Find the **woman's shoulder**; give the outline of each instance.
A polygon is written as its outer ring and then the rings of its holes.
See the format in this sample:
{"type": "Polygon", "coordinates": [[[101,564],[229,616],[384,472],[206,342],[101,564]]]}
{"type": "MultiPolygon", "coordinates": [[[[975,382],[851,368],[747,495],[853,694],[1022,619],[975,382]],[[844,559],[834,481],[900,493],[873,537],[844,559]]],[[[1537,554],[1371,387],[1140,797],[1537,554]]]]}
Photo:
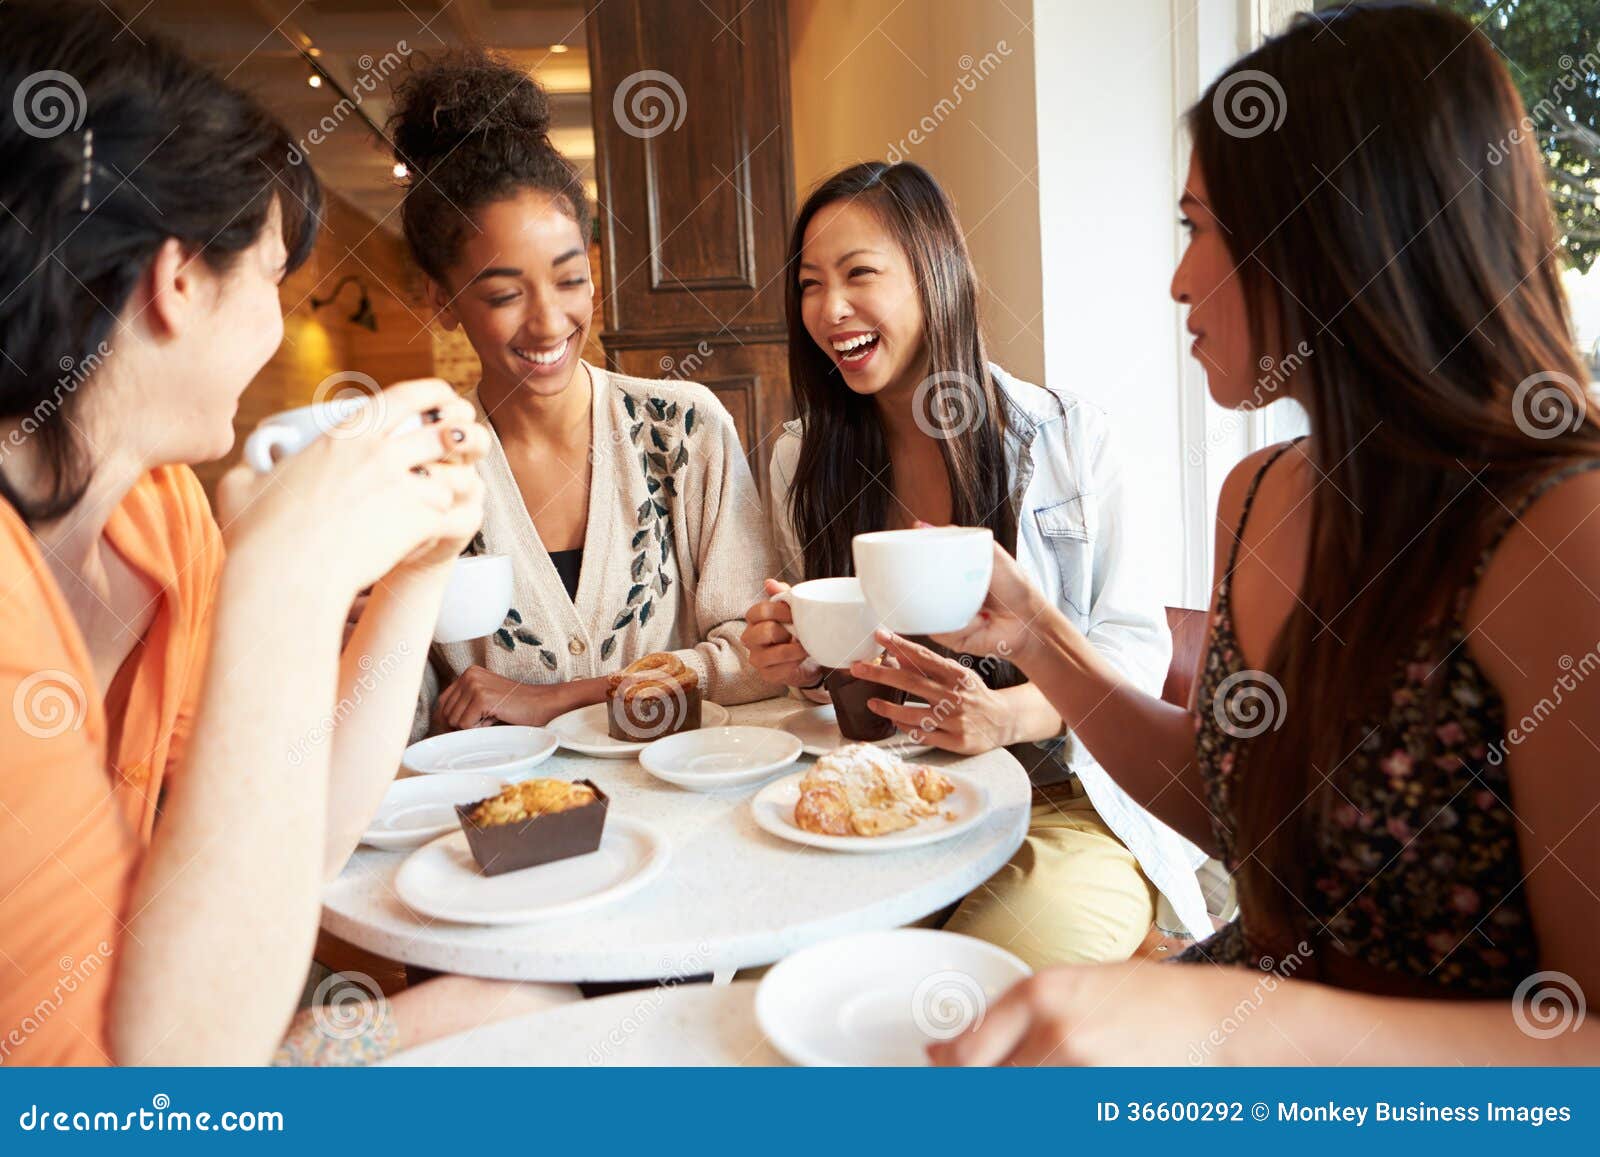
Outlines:
{"type": "Polygon", "coordinates": [[[1583,604],[1600,606],[1593,593],[1600,587],[1600,463],[1574,462],[1550,474],[1523,494],[1501,496],[1490,508],[1499,522],[1498,533],[1491,534],[1474,602],[1490,607],[1519,602],[1534,615],[1544,615],[1552,605],[1565,606],[1574,613],[1583,604]]]}
{"type": "Polygon", "coordinates": [[[804,430],[802,422],[797,418],[782,422],[771,442],[771,451],[768,464],[769,494],[781,502],[791,488],[796,471],[802,445],[804,430]]]}
{"type": "Polygon", "coordinates": [[[1259,484],[1272,486],[1267,467],[1282,455],[1298,454],[1297,441],[1290,440],[1263,447],[1244,456],[1229,470],[1220,488],[1217,507],[1217,521],[1231,529],[1236,527],[1251,496],[1251,489],[1259,484]]]}

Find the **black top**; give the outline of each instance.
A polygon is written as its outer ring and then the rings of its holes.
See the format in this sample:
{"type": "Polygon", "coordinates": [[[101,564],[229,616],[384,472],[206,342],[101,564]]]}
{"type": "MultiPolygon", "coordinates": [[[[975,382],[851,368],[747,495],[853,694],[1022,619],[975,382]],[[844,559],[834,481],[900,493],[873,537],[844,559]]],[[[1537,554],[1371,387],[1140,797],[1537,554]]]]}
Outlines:
{"type": "Polygon", "coordinates": [[[549,556],[560,576],[569,598],[575,601],[580,577],[583,553],[582,547],[574,549],[550,552],[549,556]]]}

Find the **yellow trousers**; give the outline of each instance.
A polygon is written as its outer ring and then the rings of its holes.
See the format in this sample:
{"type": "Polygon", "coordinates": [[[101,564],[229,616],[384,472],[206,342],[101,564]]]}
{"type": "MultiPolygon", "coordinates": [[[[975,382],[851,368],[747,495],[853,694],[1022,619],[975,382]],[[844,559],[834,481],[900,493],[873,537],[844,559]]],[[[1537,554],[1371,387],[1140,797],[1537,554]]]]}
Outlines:
{"type": "Polygon", "coordinates": [[[1111,962],[1128,959],[1152,929],[1157,893],[1130,852],[1105,824],[1075,782],[1035,789],[1029,829],[1021,847],[1007,864],[961,902],[943,927],[1002,946],[1037,970],[1054,964],[1111,962]]]}

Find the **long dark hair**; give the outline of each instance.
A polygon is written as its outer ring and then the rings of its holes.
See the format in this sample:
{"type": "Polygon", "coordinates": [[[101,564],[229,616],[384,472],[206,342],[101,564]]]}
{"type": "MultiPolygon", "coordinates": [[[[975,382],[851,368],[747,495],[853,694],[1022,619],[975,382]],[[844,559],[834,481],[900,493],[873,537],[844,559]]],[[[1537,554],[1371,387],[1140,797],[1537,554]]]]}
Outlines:
{"type": "Polygon", "coordinates": [[[1284,692],[1282,724],[1247,742],[1235,771],[1241,911],[1252,947],[1279,949],[1309,931],[1300,897],[1312,894],[1308,866],[1333,793],[1325,784],[1362,740],[1360,721],[1388,712],[1394,671],[1420,640],[1437,639],[1457,611],[1455,596],[1469,588],[1477,558],[1519,494],[1564,462],[1600,456],[1600,431],[1586,413],[1580,366],[1559,281],[1558,247],[1538,153],[1521,125],[1525,108],[1494,48],[1462,19],[1429,6],[1353,6],[1336,14],[1299,16],[1287,32],[1241,59],[1209,87],[1187,117],[1209,202],[1239,270],[1257,355],[1308,347],[1293,389],[1311,412],[1313,461],[1323,480],[1312,492],[1305,586],[1263,665],[1284,692]],[[1485,161],[1497,146],[1504,162],[1485,161]]]}
{"type": "Polygon", "coordinates": [[[591,215],[580,172],[549,141],[551,114],[547,92],[526,72],[480,49],[450,51],[422,62],[397,85],[388,126],[395,145],[394,156],[411,170],[402,209],[403,231],[416,261],[430,278],[443,285],[465,239],[476,227],[471,215],[479,208],[530,187],[548,192],[576,223],[587,242],[591,215]]]}
{"type": "Polygon", "coordinates": [[[809,336],[804,325],[797,273],[806,230],[817,211],[846,199],[871,208],[907,255],[922,304],[930,389],[919,392],[920,418],[936,436],[949,476],[954,524],[989,527],[1008,552],[1016,549],[1016,525],[1005,452],[1006,405],[990,374],[979,317],[977,279],[954,208],[933,176],[917,164],[869,162],[846,168],[820,184],[806,200],[794,224],[789,247],[787,305],[790,380],[804,435],[789,500],[789,515],[803,550],[803,569],[808,578],[852,575],[851,540],[856,533],[885,528],[892,494],[888,446],[874,401],[850,391],[832,360],[809,336]]]}
{"type": "Polygon", "coordinates": [[[0,52],[0,96],[19,114],[0,121],[0,319],[0,418],[21,419],[37,442],[50,477],[45,497],[30,502],[0,470],[0,494],[31,527],[58,518],[78,504],[94,470],[74,436],[71,415],[102,361],[114,354],[113,328],[152,257],[169,238],[177,238],[220,273],[258,240],[275,202],[280,205],[291,270],[303,262],[313,246],[321,200],[318,181],[285,131],[256,101],[184,56],[173,44],[145,30],[134,36],[106,6],[72,0],[11,0],[4,8],[4,48],[0,52]]]}

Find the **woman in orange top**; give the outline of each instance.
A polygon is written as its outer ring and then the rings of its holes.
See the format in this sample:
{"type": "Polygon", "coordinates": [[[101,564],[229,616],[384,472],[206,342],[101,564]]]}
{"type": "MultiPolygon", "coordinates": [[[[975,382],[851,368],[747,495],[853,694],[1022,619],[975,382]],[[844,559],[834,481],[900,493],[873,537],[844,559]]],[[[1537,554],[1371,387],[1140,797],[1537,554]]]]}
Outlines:
{"type": "MultiPolygon", "coordinates": [[[[240,469],[222,481],[220,531],[188,464],[227,453],[237,398],[282,340],[278,282],[309,255],[320,194],[283,130],[254,103],[156,39],[126,37],[101,7],[22,0],[8,4],[0,89],[17,94],[18,116],[0,122],[0,402],[0,703],[0,869],[0,1063],[264,1063],[283,1036],[306,974],[325,876],[344,862],[381,795],[405,740],[433,622],[452,560],[482,519],[475,463],[487,442],[470,409],[441,381],[406,382],[387,391],[370,421],[318,442],[262,479],[240,469]],[[341,624],[357,590],[378,585],[341,664],[341,624]],[[413,433],[393,434],[408,418],[436,415],[413,433]],[[383,656],[375,686],[360,661],[383,656]],[[341,696],[358,707],[329,724],[341,696]]],[[[406,994],[415,1016],[386,1022],[396,1044],[465,1026],[481,982],[449,980],[406,994]]],[[[534,996],[500,990],[499,1015],[523,1010],[534,996]]]]}

